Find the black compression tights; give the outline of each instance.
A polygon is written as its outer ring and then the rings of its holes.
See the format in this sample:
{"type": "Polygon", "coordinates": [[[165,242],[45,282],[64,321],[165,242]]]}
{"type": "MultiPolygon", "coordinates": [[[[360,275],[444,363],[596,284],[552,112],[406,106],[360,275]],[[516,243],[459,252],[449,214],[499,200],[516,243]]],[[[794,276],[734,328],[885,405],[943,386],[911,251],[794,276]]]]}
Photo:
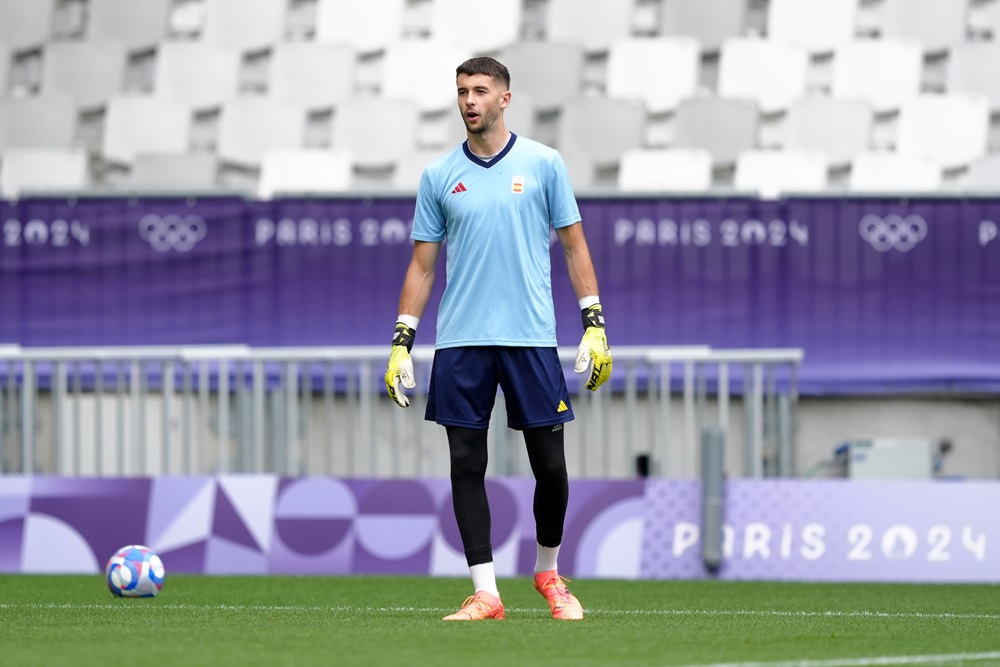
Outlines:
{"type": "MultiPolygon", "coordinates": [[[[462,539],[468,565],[475,565],[492,561],[490,510],[485,488],[485,475],[488,461],[487,442],[487,430],[448,426],[447,431],[451,465],[451,481],[455,516],[462,539]]],[[[561,428],[553,432],[551,426],[523,431],[531,468],[536,481],[533,504],[537,541],[545,547],[560,546],[568,498],[568,478],[565,462],[563,432],[561,428]]]]}

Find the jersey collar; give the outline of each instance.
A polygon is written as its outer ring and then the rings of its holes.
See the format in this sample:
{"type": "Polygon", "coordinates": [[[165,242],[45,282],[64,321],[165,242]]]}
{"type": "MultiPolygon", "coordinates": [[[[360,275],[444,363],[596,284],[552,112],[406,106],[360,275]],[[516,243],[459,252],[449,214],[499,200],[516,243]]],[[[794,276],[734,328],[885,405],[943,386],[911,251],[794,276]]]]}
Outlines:
{"type": "Polygon", "coordinates": [[[503,159],[513,146],[517,137],[515,133],[511,132],[507,143],[503,149],[489,162],[485,162],[474,154],[469,147],[468,140],[462,143],[463,151],[468,159],[479,166],[488,169],[503,159]]]}

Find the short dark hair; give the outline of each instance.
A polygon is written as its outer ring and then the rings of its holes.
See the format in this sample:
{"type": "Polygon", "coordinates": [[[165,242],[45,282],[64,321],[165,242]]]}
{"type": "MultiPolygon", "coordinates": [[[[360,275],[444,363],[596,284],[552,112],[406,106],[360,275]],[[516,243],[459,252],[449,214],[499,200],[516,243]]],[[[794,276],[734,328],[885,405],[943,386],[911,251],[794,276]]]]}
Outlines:
{"type": "Polygon", "coordinates": [[[509,89],[510,83],[510,76],[508,70],[503,64],[491,57],[474,57],[464,62],[456,68],[456,76],[461,74],[470,75],[484,74],[489,76],[494,80],[503,84],[506,89],[509,89]]]}

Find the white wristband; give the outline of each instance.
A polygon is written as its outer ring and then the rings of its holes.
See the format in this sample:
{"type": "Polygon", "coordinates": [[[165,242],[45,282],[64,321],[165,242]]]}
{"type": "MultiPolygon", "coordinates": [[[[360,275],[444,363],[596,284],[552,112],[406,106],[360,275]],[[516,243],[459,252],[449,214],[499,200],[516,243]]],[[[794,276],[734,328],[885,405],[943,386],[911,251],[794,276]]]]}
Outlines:
{"type": "Polygon", "coordinates": [[[414,330],[416,330],[420,320],[421,319],[413,315],[403,314],[399,314],[397,318],[397,322],[405,324],[408,327],[414,330]]]}
{"type": "Polygon", "coordinates": [[[582,311],[596,304],[600,303],[599,297],[594,295],[590,295],[579,299],[578,302],[582,311]]]}

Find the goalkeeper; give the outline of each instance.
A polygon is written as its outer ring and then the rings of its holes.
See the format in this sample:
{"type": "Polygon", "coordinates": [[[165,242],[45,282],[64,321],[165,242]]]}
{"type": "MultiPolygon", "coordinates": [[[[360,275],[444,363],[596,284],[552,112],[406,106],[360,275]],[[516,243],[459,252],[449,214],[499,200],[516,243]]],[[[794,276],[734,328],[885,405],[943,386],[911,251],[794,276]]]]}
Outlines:
{"type": "Polygon", "coordinates": [[[612,366],[596,278],[577,205],[562,158],[555,150],[507,131],[502,114],[511,101],[508,69],[492,58],[476,57],[458,66],[456,76],[458,105],[469,139],[426,167],[419,184],[412,232],[413,254],[403,283],[398,315],[385,382],[390,397],[403,408],[410,404],[406,391],[416,386],[409,352],[431,292],[440,246],[447,239],[446,286],[438,311],[435,350],[425,417],[445,426],[449,447],[454,510],[475,592],[460,609],[444,620],[478,620],[505,617],[493,565],[490,513],[486,491],[487,431],[498,387],[502,388],[510,428],[522,431],[535,481],[533,504],[537,543],[535,587],[547,601],[554,619],[582,619],[583,608],[558,574],[557,559],[562,538],[569,491],[562,426],[574,417],[557,349],[549,251],[551,229],[555,229],[582,314],[584,332],[575,366],[592,392],[609,378],[612,366]]]}

